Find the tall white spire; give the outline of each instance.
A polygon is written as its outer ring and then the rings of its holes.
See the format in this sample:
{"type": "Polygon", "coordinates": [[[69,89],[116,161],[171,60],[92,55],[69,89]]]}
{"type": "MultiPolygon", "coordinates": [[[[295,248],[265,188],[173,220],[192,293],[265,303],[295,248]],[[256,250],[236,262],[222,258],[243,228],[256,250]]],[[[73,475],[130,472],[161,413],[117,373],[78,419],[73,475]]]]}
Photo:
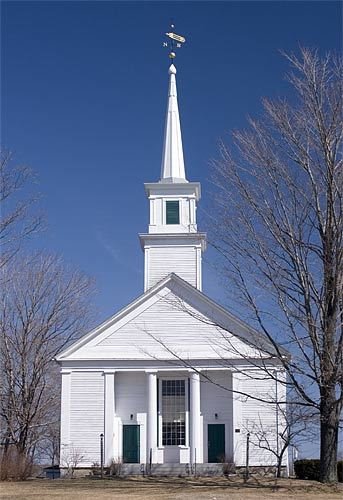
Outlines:
{"type": "MultiPolygon", "coordinates": [[[[177,99],[176,80],[176,67],[172,64],[169,69],[169,90],[163,149],[161,176],[159,182],[145,183],[145,190],[150,203],[150,216],[148,232],[139,235],[144,255],[144,289],[147,290],[170,273],[175,273],[200,290],[202,285],[202,271],[201,267],[202,253],[206,248],[206,234],[198,232],[196,216],[197,212],[196,207],[201,195],[200,183],[186,181],[180,122],[177,99]]],[[[167,45],[171,49],[169,56],[171,60],[175,58],[174,48],[185,41],[183,37],[172,32],[166,34],[172,41],[177,40],[177,45],[167,45]]]]}
{"type": "Polygon", "coordinates": [[[185,171],[183,151],[181,131],[177,98],[176,79],[176,67],[172,64],[169,68],[169,73],[170,77],[169,84],[168,102],[165,126],[161,172],[161,183],[183,183],[187,182],[185,175],[185,171]]]}

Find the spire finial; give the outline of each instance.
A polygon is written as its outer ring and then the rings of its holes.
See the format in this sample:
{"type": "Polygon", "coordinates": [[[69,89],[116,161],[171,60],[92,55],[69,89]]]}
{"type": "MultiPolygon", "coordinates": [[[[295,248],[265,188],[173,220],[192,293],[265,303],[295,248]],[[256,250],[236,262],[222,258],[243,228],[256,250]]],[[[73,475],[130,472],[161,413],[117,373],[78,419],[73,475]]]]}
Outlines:
{"type": "Polygon", "coordinates": [[[163,46],[168,48],[169,50],[169,57],[171,60],[175,59],[176,55],[175,50],[177,48],[181,48],[182,44],[186,41],[184,37],[176,34],[174,32],[175,25],[171,23],[170,27],[171,31],[165,34],[169,39],[168,41],[163,43],[163,46]]]}
{"type": "MultiPolygon", "coordinates": [[[[185,175],[185,171],[183,151],[181,131],[180,121],[177,98],[176,77],[176,69],[173,63],[174,54],[172,50],[170,54],[172,61],[168,71],[169,75],[169,82],[168,99],[163,146],[161,173],[160,183],[183,183],[187,182],[185,175]]],[[[173,36],[179,36],[172,33],[173,36]]]]}

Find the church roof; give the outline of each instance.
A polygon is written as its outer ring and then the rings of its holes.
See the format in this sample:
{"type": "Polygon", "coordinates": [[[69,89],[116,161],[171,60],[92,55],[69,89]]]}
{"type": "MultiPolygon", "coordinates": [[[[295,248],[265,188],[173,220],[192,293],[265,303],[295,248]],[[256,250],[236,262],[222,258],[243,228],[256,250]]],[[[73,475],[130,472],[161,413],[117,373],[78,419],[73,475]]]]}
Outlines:
{"type": "Polygon", "coordinates": [[[164,136],[160,183],[183,183],[187,182],[185,172],[182,139],[179,112],[178,107],[176,81],[176,69],[173,63],[169,68],[169,86],[167,110],[166,116],[164,136]]]}
{"type": "Polygon", "coordinates": [[[56,361],[60,362],[70,359],[92,359],[93,355],[97,359],[157,359],[162,360],[175,356],[179,359],[213,359],[254,358],[267,360],[276,357],[290,355],[286,350],[279,346],[277,355],[276,349],[263,335],[235,316],[177,275],[171,273],[120,311],[68,347],[56,357],[56,361]],[[181,315],[187,318],[187,347],[180,351],[176,346],[180,346],[180,339],[172,338],[179,334],[176,320],[181,315]],[[175,328],[165,325],[170,319],[175,328]],[[158,302],[160,305],[158,310],[152,309],[158,302]],[[127,329],[127,324],[131,324],[131,330],[127,329]],[[150,316],[145,313],[150,309],[150,316]],[[168,339],[164,346],[164,338],[168,339]],[[244,345],[248,348],[244,353],[244,345]]]}

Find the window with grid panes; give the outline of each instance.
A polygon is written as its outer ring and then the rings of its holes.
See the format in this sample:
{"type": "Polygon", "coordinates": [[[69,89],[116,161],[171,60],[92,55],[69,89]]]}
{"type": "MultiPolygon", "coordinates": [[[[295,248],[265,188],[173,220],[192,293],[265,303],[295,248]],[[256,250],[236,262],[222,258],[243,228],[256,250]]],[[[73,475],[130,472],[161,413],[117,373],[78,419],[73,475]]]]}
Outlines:
{"type": "Polygon", "coordinates": [[[162,380],[162,445],[185,445],[185,380],[162,380]]]}

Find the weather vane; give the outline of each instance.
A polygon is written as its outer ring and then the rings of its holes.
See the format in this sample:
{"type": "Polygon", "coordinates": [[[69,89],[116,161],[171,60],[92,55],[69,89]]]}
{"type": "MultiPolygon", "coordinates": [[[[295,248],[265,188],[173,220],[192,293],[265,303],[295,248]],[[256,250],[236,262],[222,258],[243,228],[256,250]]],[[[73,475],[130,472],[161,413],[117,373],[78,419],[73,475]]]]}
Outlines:
{"type": "Polygon", "coordinates": [[[186,41],[184,37],[176,34],[173,31],[175,27],[174,24],[170,24],[171,31],[164,34],[170,39],[166,42],[163,42],[163,46],[169,48],[170,52],[169,53],[169,58],[173,60],[176,56],[175,49],[177,48],[181,48],[182,44],[186,41]]]}

